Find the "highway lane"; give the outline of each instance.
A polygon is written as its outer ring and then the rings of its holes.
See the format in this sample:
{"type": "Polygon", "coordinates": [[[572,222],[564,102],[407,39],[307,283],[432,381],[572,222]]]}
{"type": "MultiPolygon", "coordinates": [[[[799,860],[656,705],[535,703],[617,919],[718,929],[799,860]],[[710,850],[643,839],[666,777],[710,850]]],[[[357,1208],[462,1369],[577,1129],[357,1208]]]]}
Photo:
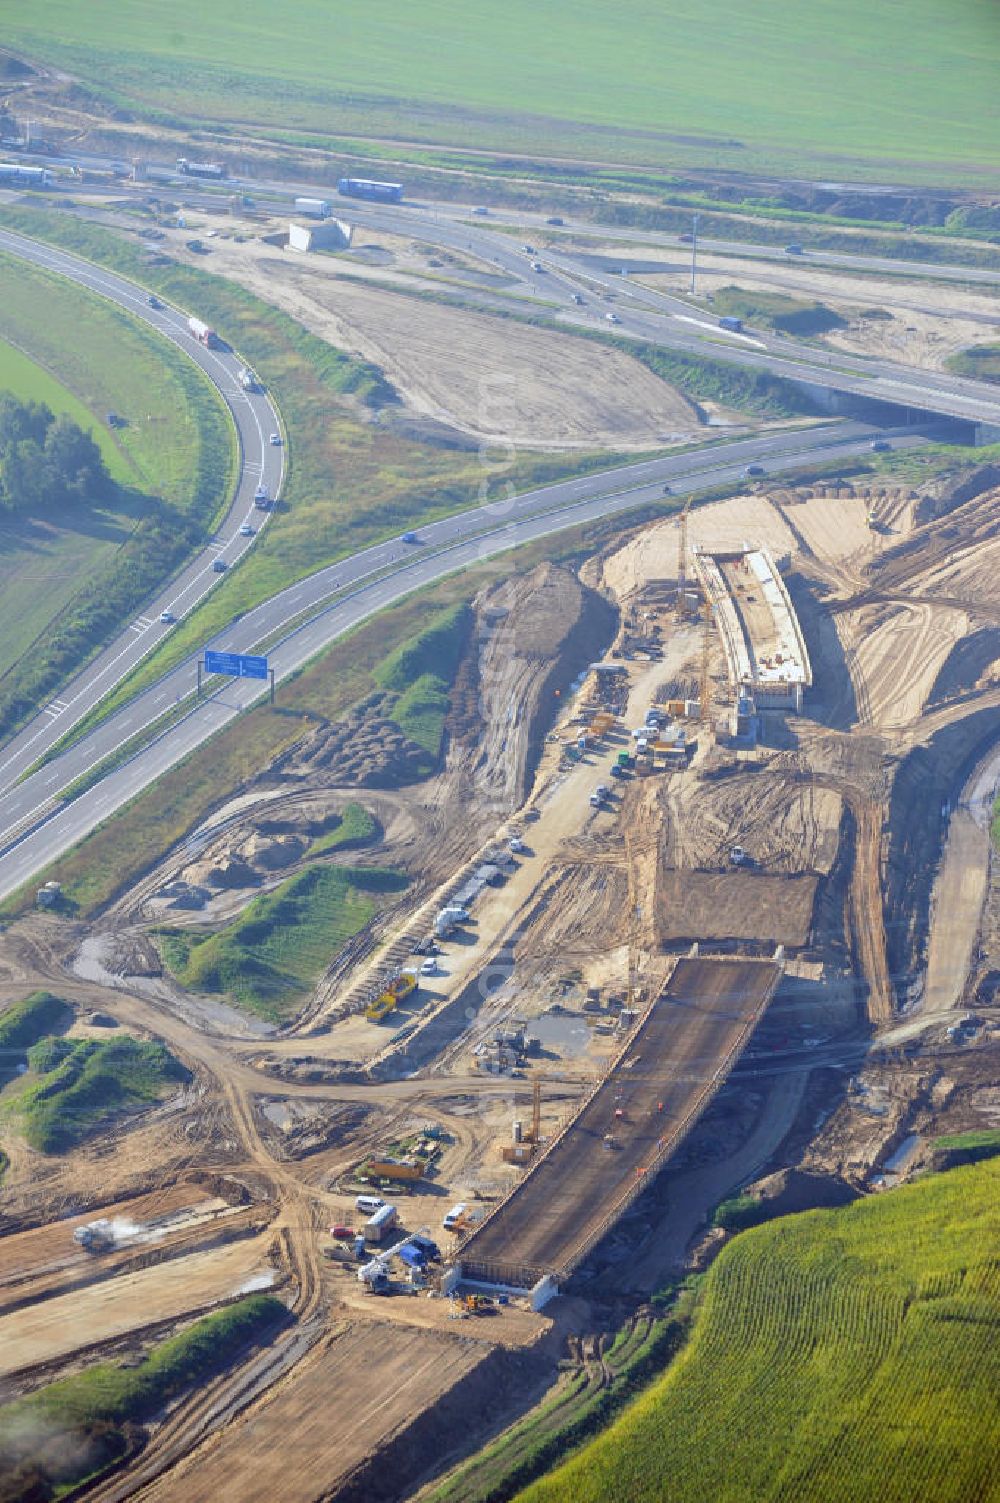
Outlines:
{"type": "Polygon", "coordinates": [[[969,421],[1000,425],[1000,393],[987,383],[867,357],[831,351],[775,334],[749,329],[743,334],[724,331],[710,314],[683,299],[634,284],[627,278],[601,271],[579,256],[531,247],[530,240],[517,244],[509,236],[414,207],[358,204],[351,200],[337,206],[338,215],[350,223],[425,240],[459,251],[467,251],[501,268],[528,286],[533,296],[561,304],[556,320],[578,327],[608,331],[607,312],[616,314],[615,334],[641,338],[662,347],[766,370],[778,376],[969,421]],[[588,290],[588,300],[582,308],[573,301],[582,286],[588,290]],[[542,266],[542,272],[532,271],[532,262],[542,266]],[[598,301],[591,304],[595,287],[598,301]]]}
{"type": "MultiPolygon", "coordinates": [[[[626,279],[599,273],[585,258],[550,249],[540,253],[483,221],[467,218],[472,210],[432,201],[387,205],[334,196],[337,216],[356,226],[384,231],[471,253],[520,280],[532,298],[566,304],[559,318],[578,327],[606,329],[605,310],[574,306],[573,293],[583,284],[599,286],[601,298],[613,300],[621,321],[615,332],[707,358],[721,358],[797,380],[974,422],[1000,425],[1000,398],[990,384],[861,356],[847,356],[775,335],[749,330],[742,345],[701,310],[669,295],[626,285],[626,279]],[[619,300],[624,297],[656,309],[664,316],[636,323],[631,310],[622,313],[619,300]],[[532,271],[533,261],[546,270],[532,271]]],[[[809,263],[859,271],[906,270],[926,276],[962,271],[962,279],[1000,284],[1000,270],[981,269],[980,277],[965,277],[966,268],[946,268],[939,263],[908,263],[882,257],[808,254],[809,263]]],[[[249,184],[257,193],[275,194],[278,208],[299,190],[330,197],[330,190],[313,185],[262,181],[249,184]]],[[[218,206],[218,200],[168,164],[151,164],[156,175],[188,190],[188,197],[218,206]]],[[[778,247],[740,245],[741,253],[785,261],[791,259],[778,247]]],[[[705,249],[733,251],[733,242],[703,241],[705,249]]],[[[595,225],[572,221],[566,226],[594,235],[595,225]]],[[[535,230],[546,228],[538,215],[531,222],[535,230]]],[[[667,243],[677,244],[677,237],[664,237],[667,243]]]]}
{"type": "Polygon", "coordinates": [[[284,447],[270,444],[271,433],[283,434],[279,414],[273,399],[264,391],[246,392],[237,377],[244,363],[232,349],[207,349],[191,337],[187,327],[187,313],[167,304],[151,308],[148,293],[126,279],[74,255],[7,230],[0,230],[0,249],[68,279],[104,297],[152,327],[197,364],[219,392],[235,425],[239,448],[239,473],[232,501],[205,548],[144,603],[124,632],[66,684],[29,724],[0,748],[0,789],[12,785],[171,631],[171,625],[160,620],[161,611],[180,619],[191,611],[224,577],[212,567],[217,558],[232,567],[254,543],[254,536],[240,536],[240,526],[247,523],[257,530],[267,523],[268,513],[256,509],[253,497],[262,482],[273,498],[279,495],[284,475],[284,447]]]}
{"type": "MultiPolygon", "coordinates": [[[[419,531],[419,544],[384,543],[290,587],[229,627],[210,645],[229,650],[247,650],[300,614],[312,600],[319,608],[333,590],[347,591],[283,638],[268,654],[279,681],[296,671],[332,641],[396,600],[449,574],[521,544],[588,521],[619,514],[662,497],[666,474],[674,492],[738,484],[748,463],[766,459],[770,473],[796,469],[806,461],[822,464],[868,448],[874,430],[858,423],[726,444],[715,450],[668,457],[607,475],[586,477],[450,517],[419,531]],[[637,484],[633,471],[645,472],[637,484]]],[[[1,847],[0,898],[14,891],[262,695],[261,683],[247,680],[225,681],[155,740],[66,806],[53,800],[54,793],[116,751],[195,687],[196,660],[192,658],[0,800],[0,830],[9,832],[1,847]]],[[[892,440],[899,445],[923,441],[915,434],[892,440]]]]}

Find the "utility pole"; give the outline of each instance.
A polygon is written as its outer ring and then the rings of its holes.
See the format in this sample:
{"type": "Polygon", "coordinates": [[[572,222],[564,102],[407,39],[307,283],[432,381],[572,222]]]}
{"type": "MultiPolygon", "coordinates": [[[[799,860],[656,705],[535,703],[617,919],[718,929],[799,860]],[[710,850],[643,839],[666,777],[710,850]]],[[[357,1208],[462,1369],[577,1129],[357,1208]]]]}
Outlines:
{"type": "Polygon", "coordinates": [[[692,251],[690,292],[693,297],[696,291],[696,266],[697,242],[698,213],[694,212],[692,219],[692,251]]]}

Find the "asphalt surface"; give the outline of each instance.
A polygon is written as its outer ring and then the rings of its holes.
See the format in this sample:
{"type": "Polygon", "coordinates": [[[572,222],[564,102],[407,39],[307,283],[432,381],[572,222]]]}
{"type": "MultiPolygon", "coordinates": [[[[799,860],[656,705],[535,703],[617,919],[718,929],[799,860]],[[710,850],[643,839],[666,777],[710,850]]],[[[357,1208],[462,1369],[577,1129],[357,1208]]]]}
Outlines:
{"type": "MultiPolygon", "coordinates": [[[[198,659],[194,656],[70,749],[27,778],[23,775],[171,629],[158,620],[161,609],[180,617],[220,579],[211,566],[217,555],[234,564],[253,540],[238,536],[241,521],[266,522],[267,514],[254,510],[253,493],[262,473],[272,496],[281,486],[283,448],[271,448],[267,436],[281,427],[267,394],[247,395],[237,382],[238,355],[203,349],[186,331],[186,315],[175,308],[151,309],[144,290],[81,259],[2,230],[0,244],[102,293],[146,320],[197,360],[222,393],[237,424],[244,461],[237,495],[213,545],[149,606],[143,615],[0,753],[0,851],[6,849],[0,894],[10,892],[260,694],[259,683],[230,682],[134,759],[65,808],[56,800],[59,792],[132,741],[191,693],[198,659]]],[[[287,632],[290,623],[321,608],[334,592],[347,597],[273,648],[270,659],[279,681],[352,625],[412,590],[470,562],[551,532],[659,498],[666,482],[681,493],[739,480],[748,462],[772,469],[795,468],[805,457],[820,462],[867,447],[878,430],[856,423],[747,440],[687,456],[680,455],[561,483],[461,514],[422,529],[417,550],[395,539],[366,550],[289,587],[204,645],[221,650],[249,652],[287,632]]],[[[662,342],[666,320],[675,323],[669,341],[702,355],[709,336],[716,354],[718,329],[693,318],[683,300],[628,286],[625,278],[599,277],[570,258],[539,254],[507,236],[471,228],[446,214],[344,201],[336,207],[354,221],[414,233],[490,258],[527,286],[543,282],[545,298],[562,304],[560,317],[582,324],[604,319],[604,311],[576,303],[582,281],[610,297],[634,299],[618,328],[662,342]],[[548,269],[532,272],[532,259],[548,269]]],[[[798,379],[830,380],[828,352],[807,350],[808,366],[795,342],[774,339],[768,357],[798,379]]],[[[758,364],[764,342],[755,336],[735,336],[736,344],[725,357],[758,364]]],[[[1000,416],[1000,399],[989,393],[990,415],[1000,416]]],[[[915,432],[893,440],[898,444],[919,441],[915,432]]]]}
{"type": "Polygon", "coordinates": [[[239,475],[230,506],[205,548],[151,598],[119,637],[83,670],[73,677],[24,729],[0,748],[0,789],[9,788],[99,702],[116,684],[169,634],[172,624],[160,622],[161,611],[181,619],[209,594],[223,576],[212,568],[216,558],[233,567],[254,544],[257,532],[267,524],[269,514],[254,507],[256,487],[263,482],[272,498],[279,496],[284,474],[284,447],[270,444],[271,433],[283,434],[278,410],[267,392],[245,392],[237,377],[245,363],[229,348],[207,349],[193,338],[187,328],[188,314],[166,304],[151,308],[148,294],[136,285],[81,258],[5,230],[0,230],[0,248],[40,267],[51,270],[103,296],[153,328],[198,365],[219,392],[234,422],[239,446],[239,475]],[[238,530],[243,523],[254,526],[255,536],[242,537],[238,530]]]}
{"type": "MultiPolygon", "coordinates": [[[[564,482],[463,512],[421,528],[413,545],[394,539],[372,547],[297,582],[254,609],[204,645],[215,650],[244,652],[285,631],[286,635],[268,653],[279,683],[346,631],[411,592],[478,561],[554,532],[662,499],[665,482],[675,494],[740,483],[747,463],[762,463],[770,474],[844,458],[868,449],[876,428],[847,423],[745,440],[564,482]],[[289,630],[289,622],[313,611],[303,626],[289,630]]],[[[209,680],[211,693],[136,755],[67,805],[58,802],[57,793],[122,748],[195,690],[198,656],[194,655],[33,774],[0,795],[0,897],[8,895],[263,694],[267,688],[255,680],[209,680]]],[[[914,432],[889,441],[900,447],[923,442],[914,432]]]]}
{"type": "Polygon", "coordinates": [[[610,1071],[573,1120],[502,1205],[463,1244],[458,1255],[467,1276],[521,1285],[549,1272],[565,1278],[585,1255],[641,1178],[656,1171],[675,1152],[712,1094],[720,1088],[771,996],[782,972],[776,964],[757,959],[680,959],[665,990],[631,1040],[624,1059],[610,1071]]]}
{"type": "MultiPolygon", "coordinates": [[[[271,210],[293,212],[292,201],[298,193],[329,199],[337,216],[358,227],[376,229],[471,253],[516,277],[532,298],[557,305],[556,319],[575,327],[608,330],[610,313],[618,320],[612,332],[696,355],[719,358],[796,380],[967,421],[1000,426],[1000,395],[989,384],[858,355],[841,355],[763,331],[726,332],[701,308],[682,299],[635,286],[594,266],[595,257],[529,249],[532,235],[552,232],[543,215],[508,213],[472,218],[472,207],[426,200],[385,205],[340,196],[327,186],[260,180],[227,182],[229,190],[248,189],[271,210]],[[526,239],[521,245],[499,225],[523,226],[526,239]],[[586,296],[583,307],[574,302],[574,294],[586,296]]],[[[789,257],[782,247],[698,238],[703,251],[786,264],[791,260],[838,270],[899,274],[989,285],[1000,285],[1000,269],[956,267],[947,263],[917,262],[805,249],[802,256],[789,257]]],[[[655,232],[616,230],[568,218],[558,230],[630,242],[675,246],[683,262],[692,251],[676,237],[655,232]]],[[[158,183],[169,182],[187,202],[218,209],[220,201],[202,182],[179,173],[171,163],[148,163],[148,170],[158,183]]],[[[86,166],[107,170],[113,163],[109,157],[59,158],[49,165],[86,166]]]]}

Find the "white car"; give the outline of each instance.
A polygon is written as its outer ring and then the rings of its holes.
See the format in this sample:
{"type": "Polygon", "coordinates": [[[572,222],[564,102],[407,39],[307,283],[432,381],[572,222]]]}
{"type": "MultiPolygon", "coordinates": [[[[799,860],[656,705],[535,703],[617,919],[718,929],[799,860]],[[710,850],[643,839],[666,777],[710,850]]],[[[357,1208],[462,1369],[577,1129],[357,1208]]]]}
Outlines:
{"type": "Polygon", "coordinates": [[[608,322],[616,325],[621,322],[620,318],[615,312],[609,312],[604,316],[608,322]]]}
{"type": "Polygon", "coordinates": [[[176,616],[170,610],[164,610],[160,613],[159,620],[161,624],[174,624],[176,620],[176,616]]]}
{"type": "Polygon", "coordinates": [[[281,446],[282,440],[279,433],[271,433],[269,441],[272,446],[281,446]]]}
{"type": "Polygon", "coordinates": [[[249,523],[245,522],[239,527],[239,535],[246,537],[250,537],[255,535],[255,529],[249,523]]]}
{"type": "Polygon", "coordinates": [[[508,849],[514,854],[524,853],[525,848],[524,842],[519,837],[515,836],[508,841],[508,849]]]}
{"type": "Polygon", "coordinates": [[[420,974],[426,976],[432,976],[438,974],[438,967],[436,959],[432,956],[422,962],[420,966],[420,974]]]}

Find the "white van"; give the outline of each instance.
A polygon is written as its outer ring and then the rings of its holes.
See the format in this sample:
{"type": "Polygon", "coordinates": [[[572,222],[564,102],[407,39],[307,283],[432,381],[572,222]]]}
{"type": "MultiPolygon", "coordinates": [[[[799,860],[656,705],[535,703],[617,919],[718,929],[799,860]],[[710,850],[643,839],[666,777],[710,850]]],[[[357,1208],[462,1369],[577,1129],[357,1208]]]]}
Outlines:
{"type": "Polygon", "coordinates": [[[364,1213],[370,1216],[380,1209],[385,1203],[383,1198],[378,1196],[363,1194],[357,1197],[355,1203],[355,1207],[358,1212],[364,1213]]]}
{"type": "Polygon", "coordinates": [[[464,1215],[468,1208],[466,1203],[459,1203],[453,1206],[443,1219],[442,1224],[445,1230],[449,1231],[453,1230],[464,1215]]]}

